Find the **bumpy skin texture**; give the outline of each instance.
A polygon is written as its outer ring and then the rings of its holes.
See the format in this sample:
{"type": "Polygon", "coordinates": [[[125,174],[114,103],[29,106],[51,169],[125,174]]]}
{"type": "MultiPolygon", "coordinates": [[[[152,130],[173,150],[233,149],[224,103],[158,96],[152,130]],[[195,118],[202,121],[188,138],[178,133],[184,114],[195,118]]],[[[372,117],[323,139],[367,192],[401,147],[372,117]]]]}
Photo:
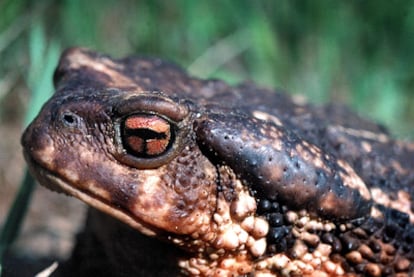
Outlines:
{"type": "Polygon", "coordinates": [[[91,211],[86,228],[80,237],[72,259],[63,269],[72,274],[99,274],[168,276],[172,275],[233,276],[245,275],[266,276],[335,276],[344,275],[379,276],[394,275],[407,276],[414,273],[414,217],[412,201],[414,194],[414,144],[393,140],[383,127],[361,118],[341,106],[315,107],[297,99],[247,83],[232,87],[219,80],[202,80],[191,77],[178,67],[159,59],[137,58],[114,59],[85,49],[73,48],[63,54],[54,77],[56,92],[25,132],[22,139],[25,156],[33,173],[41,183],[54,190],[74,196],[103,212],[91,211]]]}

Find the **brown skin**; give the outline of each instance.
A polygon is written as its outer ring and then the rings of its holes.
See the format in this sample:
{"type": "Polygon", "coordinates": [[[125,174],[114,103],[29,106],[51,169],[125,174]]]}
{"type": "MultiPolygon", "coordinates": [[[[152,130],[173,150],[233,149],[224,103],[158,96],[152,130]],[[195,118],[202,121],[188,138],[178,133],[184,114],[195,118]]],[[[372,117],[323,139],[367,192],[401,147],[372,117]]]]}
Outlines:
{"type": "Polygon", "coordinates": [[[96,212],[91,212],[86,228],[79,240],[72,259],[60,272],[73,272],[75,268],[80,275],[109,273],[126,276],[144,274],[164,276],[181,273],[191,275],[224,276],[235,274],[309,275],[314,274],[339,275],[346,272],[374,276],[414,272],[414,216],[411,200],[414,196],[414,144],[393,140],[381,126],[361,118],[340,106],[316,107],[296,101],[283,94],[259,88],[249,83],[231,87],[222,82],[192,78],[176,66],[157,59],[127,58],[118,60],[80,48],[72,48],[63,54],[55,74],[56,93],[24,133],[22,142],[31,171],[44,186],[76,197],[117,220],[96,212]],[[95,260],[87,265],[85,259],[95,260]]]}

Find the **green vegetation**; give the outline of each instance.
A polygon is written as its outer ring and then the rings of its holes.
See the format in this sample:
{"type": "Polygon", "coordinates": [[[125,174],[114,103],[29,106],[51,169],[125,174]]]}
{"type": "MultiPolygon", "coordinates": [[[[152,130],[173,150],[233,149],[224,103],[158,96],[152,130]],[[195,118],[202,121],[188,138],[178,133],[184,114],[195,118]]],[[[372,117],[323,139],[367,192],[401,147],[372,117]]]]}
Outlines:
{"type": "MultiPolygon", "coordinates": [[[[220,77],[232,83],[247,79],[251,79],[265,86],[282,88],[291,92],[303,94],[314,102],[341,101],[391,127],[400,137],[414,136],[410,118],[414,118],[414,99],[413,95],[414,71],[414,1],[393,1],[301,1],[284,0],[274,1],[191,1],[185,0],[163,1],[66,0],[54,1],[2,0],[0,4],[0,85],[2,89],[0,93],[0,108],[8,104],[3,101],[15,82],[23,81],[29,86],[30,76],[42,73],[34,70],[50,69],[47,67],[29,66],[30,55],[38,42],[27,43],[36,29],[33,25],[42,27],[46,33],[46,44],[59,44],[63,48],[75,45],[82,45],[117,56],[132,54],[161,56],[175,61],[201,77],[220,77]]],[[[50,84],[40,83],[48,88],[41,91],[48,92],[50,84]]]]}

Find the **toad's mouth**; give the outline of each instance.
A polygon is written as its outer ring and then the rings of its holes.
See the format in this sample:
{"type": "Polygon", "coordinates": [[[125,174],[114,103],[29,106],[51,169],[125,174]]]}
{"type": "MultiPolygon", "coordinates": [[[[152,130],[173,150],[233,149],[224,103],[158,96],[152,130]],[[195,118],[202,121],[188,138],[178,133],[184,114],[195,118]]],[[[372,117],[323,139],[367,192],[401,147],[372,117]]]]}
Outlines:
{"type": "Polygon", "coordinates": [[[60,177],[50,170],[43,166],[37,161],[26,151],[24,151],[24,156],[29,166],[30,173],[34,176],[39,183],[51,190],[74,197],[94,208],[103,212],[117,219],[144,234],[150,236],[157,236],[160,232],[160,230],[142,221],[119,207],[115,207],[103,199],[98,196],[85,192],[74,187],[63,178],[60,177]]]}

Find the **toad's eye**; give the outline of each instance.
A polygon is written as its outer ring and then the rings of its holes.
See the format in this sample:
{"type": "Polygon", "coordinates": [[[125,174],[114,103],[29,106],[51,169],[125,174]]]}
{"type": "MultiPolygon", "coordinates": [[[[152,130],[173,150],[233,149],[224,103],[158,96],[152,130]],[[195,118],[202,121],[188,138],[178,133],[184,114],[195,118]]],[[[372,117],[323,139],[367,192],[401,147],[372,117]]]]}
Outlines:
{"type": "Polygon", "coordinates": [[[190,123],[190,114],[187,105],[178,103],[160,93],[154,92],[140,92],[135,95],[120,100],[113,108],[114,146],[112,154],[119,162],[138,169],[154,169],[167,164],[177,156],[187,144],[189,137],[188,135],[192,126],[190,123]]]}
{"type": "Polygon", "coordinates": [[[175,130],[171,123],[157,115],[145,114],[134,114],[129,116],[123,121],[122,132],[122,141],[125,149],[130,154],[140,158],[150,158],[162,155],[168,150],[174,141],[175,133],[174,135],[175,130]]]}

